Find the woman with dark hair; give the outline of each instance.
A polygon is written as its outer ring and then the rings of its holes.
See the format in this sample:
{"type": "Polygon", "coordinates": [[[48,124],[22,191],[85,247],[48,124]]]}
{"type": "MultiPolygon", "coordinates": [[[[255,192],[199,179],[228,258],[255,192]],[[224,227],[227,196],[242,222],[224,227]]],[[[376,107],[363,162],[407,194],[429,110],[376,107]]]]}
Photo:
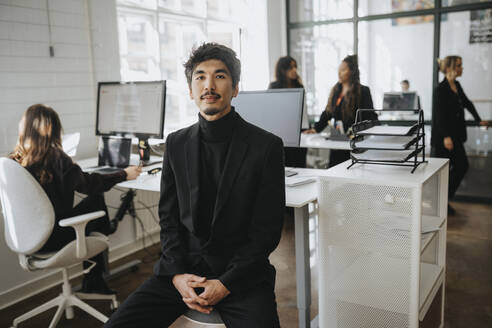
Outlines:
{"type": "MultiPolygon", "coordinates": [[[[461,76],[463,71],[462,60],[461,56],[447,56],[443,60],[439,60],[439,70],[446,76],[443,80],[437,87],[432,119],[431,150],[431,156],[450,159],[448,192],[448,199],[452,200],[468,168],[468,161],[464,145],[467,139],[464,112],[464,107],[471,113],[477,123],[481,125],[488,125],[488,121],[482,121],[473,104],[466,96],[460,84],[456,78],[461,76]]],[[[448,214],[454,214],[455,210],[448,204],[448,214]]]]}
{"type": "MultiPolygon", "coordinates": [[[[337,83],[332,87],[325,110],[321,114],[319,121],[315,123],[314,129],[307,130],[305,133],[318,133],[325,129],[329,121],[333,118],[337,121],[341,121],[343,125],[343,130],[348,131],[354,123],[357,109],[373,109],[373,103],[369,87],[360,84],[360,76],[357,55],[352,55],[344,58],[339,67],[338,73],[339,79],[337,83]]],[[[350,159],[350,151],[346,150],[331,150],[329,166],[331,167],[350,159]]],[[[361,118],[364,120],[377,120],[377,114],[372,111],[365,111],[361,118]]]]}
{"type": "Polygon", "coordinates": [[[276,81],[270,83],[268,89],[289,88],[303,88],[300,77],[297,72],[297,63],[295,59],[290,56],[285,56],[278,59],[275,69],[275,75],[276,81]]]}
{"type": "MultiPolygon", "coordinates": [[[[285,56],[278,59],[275,69],[275,78],[277,79],[269,84],[268,89],[293,88],[304,88],[300,78],[297,72],[297,63],[295,59],[290,56],[285,56]]],[[[290,147],[284,147],[285,159],[285,166],[290,167],[306,167],[306,158],[307,150],[306,148],[290,147]]],[[[306,130],[309,126],[305,108],[303,108],[302,122],[301,131],[306,130]]]]}
{"type": "MultiPolygon", "coordinates": [[[[52,234],[40,251],[45,252],[57,251],[76,238],[74,230],[70,227],[62,227],[57,224],[63,219],[99,210],[103,210],[107,213],[103,192],[108,190],[118,182],[135,179],[141,172],[140,168],[133,166],[112,174],[102,175],[96,173],[90,174],[84,173],[78,165],[74,163],[70,157],[63,152],[61,139],[62,127],[58,114],[50,107],[40,104],[29,106],[19,124],[19,136],[15,149],[9,156],[29,171],[44,189],[52,204],[55,212],[55,224],[52,234]],[[89,195],[73,208],[75,191],[89,195]]],[[[105,262],[104,254],[101,253],[90,259],[96,264],[89,273],[85,274],[82,286],[82,292],[91,293],[114,293],[107,285],[103,278],[105,262]]],[[[111,232],[109,219],[107,215],[89,222],[86,228],[86,235],[96,231],[107,235],[111,232]]],[[[84,270],[90,266],[90,262],[83,262],[84,270]]]]}

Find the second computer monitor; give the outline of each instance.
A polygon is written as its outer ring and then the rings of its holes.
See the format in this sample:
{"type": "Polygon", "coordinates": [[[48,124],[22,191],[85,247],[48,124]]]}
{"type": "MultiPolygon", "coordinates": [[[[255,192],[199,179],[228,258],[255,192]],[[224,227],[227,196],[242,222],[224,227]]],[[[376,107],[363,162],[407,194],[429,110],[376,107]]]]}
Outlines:
{"type": "Polygon", "coordinates": [[[293,147],[299,147],[304,97],[304,89],[300,88],[291,88],[289,89],[275,89],[259,91],[247,91],[239,92],[238,96],[232,100],[232,104],[237,112],[247,121],[257,126],[278,136],[283,140],[284,146],[293,147]]]}
{"type": "Polygon", "coordinates": [[[411,92],[385,92],[383,99],[383,109],[418,109],[418,97],[416,92],[409,91],[411,92]]]}

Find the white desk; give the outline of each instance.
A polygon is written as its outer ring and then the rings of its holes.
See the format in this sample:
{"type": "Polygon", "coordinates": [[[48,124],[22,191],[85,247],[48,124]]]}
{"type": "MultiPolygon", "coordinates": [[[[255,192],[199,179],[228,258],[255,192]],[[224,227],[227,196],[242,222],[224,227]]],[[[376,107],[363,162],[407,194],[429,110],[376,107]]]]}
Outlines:
{"type": "MultiPolygon", "coordinates": [[[[309,240],[309,212],[308,207],[309,203],[317,201],[317,183],[311,183],[295,187],[286,187],[286,206],[294,208],[295,222],[296,271],[297,303],[299,317],[299,327],[303,328],[310,327],[316,327],[317,319],[313,320],[314,325],[310,321],[311,289],[310,253],[309,240]]],[[[141,174],[137,179],[118,183],[117,186],[131,189],[158,192],[160,192],[160,188],[161,172],[155,175],[141,174]]],[[[299,172],[299,176],[305,176],[316,177],[326,175],[326,170],[310,169],[301,169],[295,168],[294,171],[299,172]]],[[[97,158],[90,158],[77,162],[82,168],[93,166],[97,163],[97,158]]],[[[149,169],[163,164],[161,163],[148,167],[144,169],[149,169]]]]}
{"type": "Polygon", "coordinates": [[[301,134],[300,146],[306,148],[313,148],[330,149],[347,150],[351,149],[349,141],[342,141],[326,140],[327,134],[325,133],[315,134],[301,134]]]}

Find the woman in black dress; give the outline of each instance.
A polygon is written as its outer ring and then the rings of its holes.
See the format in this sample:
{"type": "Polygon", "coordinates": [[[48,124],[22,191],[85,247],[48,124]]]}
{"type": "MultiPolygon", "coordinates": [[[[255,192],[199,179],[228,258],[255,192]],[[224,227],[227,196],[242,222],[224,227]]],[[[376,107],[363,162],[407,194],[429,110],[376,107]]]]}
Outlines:
{"type": "MultiPolygon", "coordinates": [[[[290,56],[285,56],[278,59],[275,69],[275,75],[276,81],[270,83],[267,89],[292,88],[304,88],[300,78],[297,72],[297,62],[290,56]]],[[[306,161],[307,149],[299,147],[284,147],[285,159],[285,166],[290,167],[306,167],[306,161]]],[[[305,112],[303,112],[303,123],[301,127],[301,131],[305,130],[308,126],[307,116],[305,112]]]]}
{"type": "MultiPolygon", "coordinates": [[[[357,109],[373,109],[373,103],[369,87],[360,84],[360,75],[357,55],[352,55],[344,58],[339,67],[338,73],[339,81],[332,87],[326,107],[320,117],[319,121],[315,123],[314,128],[304,132],[307,133],[318,133],[325,129],[329,121],[333,118],[337,121],[341,121],[343,125],[343,130],[348,131],[354,123],[357,109]]],[[[350,159],[350,151],[346,150],[331,150],[329,166],[331,167],[350,159]]],[[[364,111],[362,117],[363,120],[377,120],[377,114],[372,111],[364,111]]]]}
{"type": "MultiPolygon", "coordinates": [[[[477,123],[481,125],[488,125],[488,121],[482,121],[473,104],[466,96],[460,84],[456,79],[462,75],[463,69],[462,58],[458,56],[448,56],[439,61],[439,69],[445,76],[436,89],[435,102],[433,109],[431,143],[432,148],[431,153],[432,157],[449,158],[450,162],[449,172],[448,199],[452,200],[469,166],[464,144],[467,139],[467,135],[464,114],[465,107],[471,113],[477,123]]],[[[448,214],[455,214],[454,209],[448,205],[448,214]]]]}
{"type": "MultiPolygon", "coordinates": [[[[57,251],[76,238],[74,229],[70,227],[62,227],[57,224],[63,219],[95,211],[102,210],[106,211],[106,216],[97,219],[89,222],[86,227],[86,235],[96,231],[105,234],[112,233],[111,229],[103,194],[120,181],[135,179],[141,172],[141,168],[133,166],[112,174],[102,175],[95,173],[90,174],[84,173],[78,165],[74,163],[70,157],[63,152],[61,140],[62,126],[57,113],[50,107],[40,104],[29,106],[19,124],[19,137],[15,148],[9,157],[19,163],[29,171],[44,189],[53,206],[55,213],[55,223],[53,231],[49,238],[40,251],[45,252],[57,251]],[[89,195],[73,208],[75,191],[89,195]]],[[[104,255],[101,253],[90,259],[96,264],[89,273],[85,274],[81,291],[88,293],[102,293],[107,294],[114,293],[107,285],[103,278],[105,262],[104,255]]],[[[90,262],[84,262],[84,270],[90,266],[90,262]]]]}

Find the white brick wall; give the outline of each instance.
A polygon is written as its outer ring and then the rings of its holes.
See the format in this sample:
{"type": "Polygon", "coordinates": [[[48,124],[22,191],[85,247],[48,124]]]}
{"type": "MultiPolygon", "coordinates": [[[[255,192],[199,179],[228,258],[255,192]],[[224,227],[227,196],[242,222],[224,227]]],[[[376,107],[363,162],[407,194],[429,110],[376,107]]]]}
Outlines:
{"type": "Polygon", "coordinates": [[[45,0],[0,0],[0,151],[0,155],[5,155],[13,149],[17,138],[17,124],[22,114],[29,105],[36,103],[45,103],[51,106],[59,113],[65,132],[81,131],[81,142],[78,157],[94,156],[97,148],[97,139],[94,135],[95,127],[95,88],[93,84],[92,65],[89,30],[85,0],[49,0],[51,27],[51,38],[49,34],[48,18],[45,0]],[[55,57],[49,57],[49,40],[54,47],[55,57]]]}

